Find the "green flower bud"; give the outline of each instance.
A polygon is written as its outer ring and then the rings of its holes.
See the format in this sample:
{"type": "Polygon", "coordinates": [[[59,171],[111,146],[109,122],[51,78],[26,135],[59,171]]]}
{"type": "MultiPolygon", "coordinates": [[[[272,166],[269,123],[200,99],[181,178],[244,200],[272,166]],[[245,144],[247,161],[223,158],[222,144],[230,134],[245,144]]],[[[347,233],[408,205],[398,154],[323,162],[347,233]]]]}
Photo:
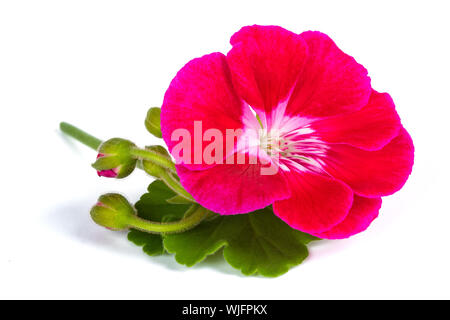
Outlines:
{"type": "Polygon", "coordinates": [[[135,147],[135,144],[127,140],[119,138],[114,138],[109,140],[108,140],[101,144],[98,150],[97,160],[91,165],[96,169],[99,176],[118,178],[123,178],[131,174],[136,167],[137,159],[131,155],[130,150],[135,147]]]}
{"type": "MultiPolygon", "coordinates": [[[[155,164],[150,161],[143,159],[141,160],[142,166],[142,167],[148,174],[158,178],[161,176],[161,173],[164,173],[166,169],[155,164]]],[[[171,158],[167,150],[162,146],[158,145],[153,145],[155,146],[146,146],[146,148],[145,149],[159,154],[162,156],[168,158],[166,159],[171,159],[171,158]]]]}
{"type": "Polygon", "coordinates": [[[157,107],[153,107],[148,110],[147,115],[145,121],[145,125],[148,131],[155,136],[159,138],[162,138],[161,128],[160,121],[160,117],[161,109],[157,107]]]}
{"type": "Polygon", "coordinates": [[[129,225],[130,218],[134,218],[132,217],[135,216],[135,210],[131,205],[126,198],[119,194],[111,193],[100,196],[96,205],[92,207],[91,212],[90,210],[91,217],[98,225],[114,230],[120,230],[127,229],[129,225]]]}

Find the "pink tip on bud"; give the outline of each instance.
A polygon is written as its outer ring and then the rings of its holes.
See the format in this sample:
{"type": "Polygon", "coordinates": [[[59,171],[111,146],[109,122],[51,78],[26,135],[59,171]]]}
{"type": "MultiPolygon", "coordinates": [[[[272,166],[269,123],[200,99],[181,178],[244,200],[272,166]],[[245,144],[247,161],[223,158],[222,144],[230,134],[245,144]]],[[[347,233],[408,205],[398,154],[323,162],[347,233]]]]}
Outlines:
{"type": "Polygon", "coordinates": [[[136,166],[138,160],[131,153],[131,149],[135,148],[135,145],[130,141],[118,138],[112,138],[102,143],[98,149],[97,160],[91,166],[96,169],[98,176],[118,179],[126,177],[132,173],[136,166]]]}
{"type": "MultiPolygon", "coordinates": [[[[112,178],[116,178],[118,174],[118,168],[112,168],[114,169],[102,170],[97,170],[97,173],[99,177],[105,177],[112,178]]],[[[101,157],[104,157],[105,155],[101,153],[100,152],[97,156],[97,159],[101,157]]]]}
{"type": "Polygon", "coordinates": [[[117,170],[115,169],[109,169],[111,170],[107,170],[97,171],[98,176],[100,177],[104,177],[113,178],[117,177],[117,170]]]}

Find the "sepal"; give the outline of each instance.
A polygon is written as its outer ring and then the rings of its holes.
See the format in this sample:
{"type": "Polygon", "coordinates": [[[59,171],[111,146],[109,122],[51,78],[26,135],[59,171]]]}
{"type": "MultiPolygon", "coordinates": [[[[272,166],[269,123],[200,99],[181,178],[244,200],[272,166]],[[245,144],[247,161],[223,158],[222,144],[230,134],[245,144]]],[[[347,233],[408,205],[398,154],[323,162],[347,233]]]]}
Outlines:
{"type": "MultiPolygon", "coordinates": [[[[153,163],[153,162],[143,159],[141,161],[142,167],[148,174],[157,178],[160,178],[162,173],[163,174],[166,170],[166,169],[153,163]]],[[[151,146],[146,146],[145,149],[159,154],[160,155],[170,160],[171,158],[168,152],[163,146],[158,145],[155,145],[151,146]]]]}

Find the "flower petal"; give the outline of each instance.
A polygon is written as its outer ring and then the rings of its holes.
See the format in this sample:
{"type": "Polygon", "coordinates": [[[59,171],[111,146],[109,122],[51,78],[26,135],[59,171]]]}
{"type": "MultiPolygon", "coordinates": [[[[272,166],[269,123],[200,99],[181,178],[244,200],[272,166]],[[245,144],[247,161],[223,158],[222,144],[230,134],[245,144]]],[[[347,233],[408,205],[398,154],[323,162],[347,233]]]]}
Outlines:
{"type": "Polygon", "coordinates": [[[277,26],[259,26],[255,25],[244,27],[233,35],[230,41],[233,47],[227,55],[227,59],[237,91],[246,102],[255,109],[266,113],[269,118],[271,112],[279,103],[287,98],[301,71],[305,62],[307,54],[307,47],[301,36],[277,26]]]}
{"type": "Polygon", "coordinates": [[[352,113],[323,119],[316,121],[311,124],[311,128],[317,133],[322,141],[333,143],[345,143],[367,150],[376,150],[381,148],[391,141],[398,133],[401,127],[400,119],[395,109],[395,105],[388,93],[379,93],[373,90],[371,96],[367,105],[360,110],[352,113]]]}
{"type": "Polygon", "coordinates": [[[285,180],[280,171],[272,175],[267,175],[261,174],[262,164],[250,164],[246,161],[247,164],[225,164],[217,165],[206,170],[189,170],[182,166],[177,166],[177,172],[180,178],[180,182],[198,203],[210,210],[223,215],[243,213],[247,213],[256,210],[261,209],[273,203],[273,201],[289,197],[290,193],[285,180]]]}
{"type": "Polygon", "coordinates": [[[180,142],[181,138],[173,139],[172,134],[178,129],[186,129],[190,136],[190,161],[184,161],[175,154],[176,161],[192,169],[203,169],[213,165],[206,163],[202,156],[207,143],[202,143],[203,134],[209,129],[219,130],[225,138],[226,129],[238,129],[242,127],[241,117],[243,112],[241,102],[234,91],[228,67],[224,55],[220,53],[213,53],[190,61],[180,70],[172,81],[165,95],[161,111],[161,121],[162,135],[171,153],[174,146],[180,142]],[[196,138],[194,130],[194,121],[201,121],[201,128],[196,138]],[[194,154],[198,156],[199,161],[195,161],[194,154]],[[197,148],[195,142],[202,146],[197,148]]]}
{"type": "Polygon", "coordinates": [[[327,231],[315,235],[320,238],[325,239],[341,239],[350,237],[367,229],[371,223],[378,215],[382,202],[381,198],[366,198],[355,195],[354,198],[352,207],[346,218],[339,224],[327,231]]]}
{"type": "Polygon", "coordinates": [[[322,175],[308,172],[298,172],[292,171],[286,174],[291,191],[292,196],[285,200],[276,201],[273,205],[274,213],[290,226],[301,231],[309,233],[319,233],[328,230],[344,220],[352,206],[353,196],[352,190],[342,182],[322,175]]]}
{"type": "Polygon", "coordinates": [[[299,115],[311,117],[322,117],[335,115],[348,112],[357,111],[367,104],[371,91],[370,79],[367,75],[367,70],[361,65],[356,62],[354,58],[342,52],[328,36],[322,33],[309,31],[301,34],[308,46],[308,58],[294,90],[288,104],[286,112],[291,115],[299,115]]]}
{"type": "Polygon", "coordinates": [[[368,151],[342,144],[332,144],[327,152],[327,156],[323,159],[324,165],[324,169],[332,176],[347,183],[358,195],[369,197],[377,197],[389,195],[399,190],[405,183],[412,169],[414,158],[414,148],[412,140],[406,130],[402,128],[397,136],[391,142],[381,149],[376,151],[368,151]]]}

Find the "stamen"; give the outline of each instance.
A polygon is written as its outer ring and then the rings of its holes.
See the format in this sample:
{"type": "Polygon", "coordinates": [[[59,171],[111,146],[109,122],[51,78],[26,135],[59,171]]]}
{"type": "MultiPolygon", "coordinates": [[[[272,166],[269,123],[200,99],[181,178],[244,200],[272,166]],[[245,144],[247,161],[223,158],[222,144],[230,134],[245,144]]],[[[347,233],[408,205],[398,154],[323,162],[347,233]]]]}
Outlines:
{"type": "Polygon", "coordinates": [[[302,117],[290,117],[285,115],[285,105],[281,104],[271,112],[268,117],[264,114],[259,115],[250,105],[245,104],[243,119],[246,134],[244,136],[245,139],[251,139],[247,145],[255,147],[263,152],[272,159],[273,163],[277,164],[282,170],[293,170],[323,172],[321,158],[325,156],[329,147],[314,134],[314,130],[310,128],[310,124],[314,119],[302,117]]]}

